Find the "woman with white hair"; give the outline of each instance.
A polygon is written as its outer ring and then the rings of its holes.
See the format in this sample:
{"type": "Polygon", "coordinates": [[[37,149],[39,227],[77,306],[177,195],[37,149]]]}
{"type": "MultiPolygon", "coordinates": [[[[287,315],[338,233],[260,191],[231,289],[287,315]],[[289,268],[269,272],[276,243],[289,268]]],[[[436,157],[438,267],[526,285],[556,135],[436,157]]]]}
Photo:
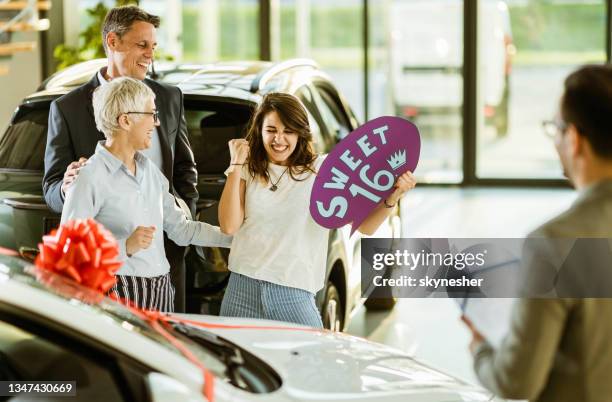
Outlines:
{"type": "Polygon", "coordinates": [[[94,154],[81,169],[76,180],[68,189],[62,215],[62,220],[94,218],[112,232],[120,246],[120,255],[124,263],[117,273],[117,283],[110,291],[142,308],[173,312],[174,290],[170,282],[169,265],[165,255],[162,228],[175,243],[184,246],[191,244],[213,247],[230,247],[231,237],[221,233],[218,227],[195,221],[188,220],[169,191],[169,182],[158,168],[140,152],[149,147],[155,126],[159,125],[159,118],[155,107],[154,94],[146,84],[123,76],[97,88],[93,96],[94,115],[97,128],[105,135],[106,139],[98,143],[94,154]]]}

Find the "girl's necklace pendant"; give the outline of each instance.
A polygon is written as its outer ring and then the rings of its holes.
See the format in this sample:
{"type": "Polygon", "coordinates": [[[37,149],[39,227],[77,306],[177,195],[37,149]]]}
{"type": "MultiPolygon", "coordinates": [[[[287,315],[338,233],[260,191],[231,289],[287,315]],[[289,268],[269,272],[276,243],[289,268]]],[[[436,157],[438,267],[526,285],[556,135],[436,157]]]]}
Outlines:
{"type": "Polygon", "coordinates": [[[278,189],[277,185],[280,181],[289,168],[286,168],[280,176],[276,181],[277,182],[272,183],[271,187],[269,187],[269,190],[273,192],[274,192],[278,189]]]}

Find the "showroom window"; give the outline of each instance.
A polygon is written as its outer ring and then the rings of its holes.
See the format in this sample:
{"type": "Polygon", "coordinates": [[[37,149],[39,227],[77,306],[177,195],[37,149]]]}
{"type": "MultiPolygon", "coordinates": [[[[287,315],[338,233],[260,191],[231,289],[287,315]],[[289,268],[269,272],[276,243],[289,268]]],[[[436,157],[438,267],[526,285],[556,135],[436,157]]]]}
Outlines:
{"type": "Polygon", "coordinates": [[[365,117],[363,84],[364,80],[363,55],[363,1],[359,0],[325,1],[305,0],[280,0],[278,8],[271,9],[273,23],[277,23],[279,27],[272,27],[272,60],[300,57],[312,58],[330,76],[334,84],[346,98],[350,99],[350,103],[359,121],[363,122],[365,117]]]}
{"type": "Polygon", "coordinates": [[[477,176],[489,178],[562,178],[562,171],[552,141],[543,134],[541,121],[553,119],[557,111],[565,77],[579,66],[585,64],[601,64],[606,62],[606,0],[546,1],[526,1],[522,2],[485,0],[479,6],[479,94],[478,98],[479,110],[477,152],[477,176]]]}
{"type": "Polygon", "coordinates": [[[420,182],[447,182],[456,183],[462,181],[462,134],[463,78],[462,74],[463,56],[463,0],[396,0],[387,2],[369,2],[368,15],[369,28],[368,67],[368,86],[369,118],[385,115],[395,115],[409,119],[418,126],[422,139],[421,154],[417,175],[420,182]]]}
{"type": "Polygon", "coordinates": [[[259,58],[259,41],[258,36],[259,4],[257,0],[201,0],[197,1],[183,2],[182,23],[182,33],[183,61],[190,62],[207,62],[233,60],[255,60],[259,58]]]}
{"type": "MultiPolygon", "coordinates": [[[[144,0],[138,4],[147,11],[161,17],[161,24],[157,31],[158,47],[157,60],[171,59],[181,62],[207,62],[231,60],[255,60],[259,58],[259,0],[197,0],[193,1],[173,0],[144,0]]],[[[75,45],[78,41],[78,35],[93,21],[87,10],[95,8],[99,1],[95,0],[66,0],[64,7],[68,9],[74,6],[79,12],[65,15],[65,35],[67,44],[75,45]]],[[[115,1],[102,0],[102,4],[109,8],[115,6],[115,1]]]]}
{"type": "MultiPolygon", "coordinates": [[[[160,58],[169,55],[182,62],[205,62],[264,58],[275,61],[303,57],[314,59],[348,101],[360,122],[384,115],[396,115],[411,119],[419,128],[423,141],[417,175],[420,183],[540,185],[565,185],[553,146],[542,133],[541,122],[554,116],[565,76],[578,66],[587,63],[610,63],[611,44],[611,0],[385,0],[381,1],[363,0],[145,0],[139,4],[149,11],[164,16],[158,34],[160,58]]],[[[90,18],[84,11],[66,16],[65,27],[66,43],[73,43],[90,18]]],[[[66,0],[68,9],[74,1],[80,11],[97,5],[96,0],[66,0]]]]}

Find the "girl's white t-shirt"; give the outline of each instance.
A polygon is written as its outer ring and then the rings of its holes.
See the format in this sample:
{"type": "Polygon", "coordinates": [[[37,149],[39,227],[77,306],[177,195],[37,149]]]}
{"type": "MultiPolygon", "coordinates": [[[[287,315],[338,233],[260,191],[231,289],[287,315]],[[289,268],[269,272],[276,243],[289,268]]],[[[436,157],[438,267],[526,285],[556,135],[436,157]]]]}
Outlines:
{"type": "MultiPolygon", "coordinates": [[[[241,177],[246,181],[245,200],[245,217],[243,223],[233,239],[228,263],[230,271],[253,278],[285,286],[306,290],[312,293],[318,292],[324,285],[329,234],[328,229],[318,225],[312,218],[309,211],[311,191],[316,175],[309,171],[296,177],[304,181],[293,180],[288,171],[283,175],[286,167],[269,163],[268,168],[272,183],[278,182],[276,191],[270,191],[271,183],[264,184],[261,179],[251,177],[245,164],[242,168],[241,177]]],[[[314,163],[314,170],[318,171],[326,155],[319,155],[314,163]]]]}

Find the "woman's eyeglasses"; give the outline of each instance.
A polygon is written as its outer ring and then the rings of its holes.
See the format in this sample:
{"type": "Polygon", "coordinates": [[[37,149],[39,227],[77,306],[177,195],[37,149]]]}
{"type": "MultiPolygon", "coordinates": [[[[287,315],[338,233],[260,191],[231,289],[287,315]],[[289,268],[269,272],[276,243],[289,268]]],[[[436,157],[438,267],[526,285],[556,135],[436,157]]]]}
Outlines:
{"type": "Polygon", "coordinates": [[[154,123],[158,123],[159,121],[159,113],[157,110],[153,112],[126,112],[126,114],[139,114],[148,115],[152,115],[154,119],[154,123]]]}

